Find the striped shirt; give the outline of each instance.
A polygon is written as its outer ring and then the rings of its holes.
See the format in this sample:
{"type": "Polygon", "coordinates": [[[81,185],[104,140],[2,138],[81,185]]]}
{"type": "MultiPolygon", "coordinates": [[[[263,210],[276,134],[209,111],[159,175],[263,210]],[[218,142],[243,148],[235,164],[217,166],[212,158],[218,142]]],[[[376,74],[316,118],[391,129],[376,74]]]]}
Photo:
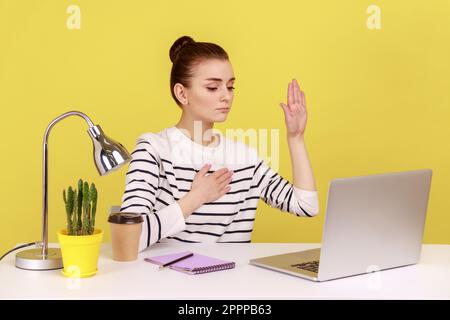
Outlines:
{"type": "Polygon", "coordinates": [[[191,243],[208,242],[250,242],[258,203],[260,198],[269,205],[282,211],[301,217],[313,217],[319,213],[317,191],[302,190],[296,187],[273,170],[264,160],[259,157],[255,149],[242,142],[231,140],[218,132],[219,144],[214,147],[207,147],[193,141],[174,125],[157,133],[144,133],[138,137],[126,175],[124,191],[120,211],[140,213],[145,217],[139,243],[139,252],[157,242],[187,242],[191,243]],[[212,165],[208,174],[224,167],[234,171],[230,185],[231,189],[224,195],[213,202],[205,203],[185,219],[177,201],[189,192],[195,175],[207,162],[212,165]]]}

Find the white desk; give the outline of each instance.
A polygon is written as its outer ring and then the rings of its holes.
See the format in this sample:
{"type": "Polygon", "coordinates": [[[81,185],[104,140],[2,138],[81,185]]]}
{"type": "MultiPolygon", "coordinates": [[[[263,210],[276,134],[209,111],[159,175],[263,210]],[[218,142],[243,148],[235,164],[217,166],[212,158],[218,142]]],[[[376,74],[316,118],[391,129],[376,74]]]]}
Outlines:
{"type": "Polygon", "coordinates": [[[112,259],[111,247],[109,243],[103,245],[98,264],[99,271],[94,277],[79,279],[72,279],[62,276],[61,270],[45,271],[26,271],[14,267],[15,250],[0,262],[0,299],[168,299],[172,300],[191,299],[327,299],[450,299],[450,245],[424,245],[420,264],[319,283],[257,267],[248,264],[249,259],[264,256],[314,248],[318,248],[318,244],[275,244],[269,243],[235,244],[156,244],[139,255],[138,260],[131,262],[117,262],[112,259]],[[159,255],[186,250],[191,250],[198,253],[236,262],[236,269],[197,275],[188,275],[168,269],[158,271],[157,266],[144,261],[144,257],[159,255]]]}

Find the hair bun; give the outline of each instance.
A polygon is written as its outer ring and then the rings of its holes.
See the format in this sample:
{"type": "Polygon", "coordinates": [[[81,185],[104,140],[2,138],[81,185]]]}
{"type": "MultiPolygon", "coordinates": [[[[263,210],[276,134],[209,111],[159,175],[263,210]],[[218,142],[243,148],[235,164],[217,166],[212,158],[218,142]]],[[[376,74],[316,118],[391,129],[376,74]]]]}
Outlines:
{"type": "Polygon", "coordinates": [[[175,41],[170,49],[169,54],[169,55],[172,62],[173,64],[180,52],[187,44],[191,43],[195,43],[195,42],[191,37],[187,36],[182,36],[175,41]]]}

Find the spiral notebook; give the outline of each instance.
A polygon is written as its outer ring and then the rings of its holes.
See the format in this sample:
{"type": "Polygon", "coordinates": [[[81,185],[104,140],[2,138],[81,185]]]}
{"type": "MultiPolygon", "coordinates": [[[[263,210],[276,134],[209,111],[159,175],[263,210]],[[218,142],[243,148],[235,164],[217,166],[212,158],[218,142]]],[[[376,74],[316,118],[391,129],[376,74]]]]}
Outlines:
{"type": "MultiPolygon", "coordinates": [[[[191,257],[187,258],[168,266],[168,268],[181,272],[189,274],[196,274],[212,272],[224,270],[231,269],[235,267],[235,262],[230,261],[226,261],[215,258],[194,253],[191,257]]],[[[180,252],[180,253],[158,256],[143,259],[146,261],[160,266],[176,259],[190,253],[191,252],[180,252]]]]}

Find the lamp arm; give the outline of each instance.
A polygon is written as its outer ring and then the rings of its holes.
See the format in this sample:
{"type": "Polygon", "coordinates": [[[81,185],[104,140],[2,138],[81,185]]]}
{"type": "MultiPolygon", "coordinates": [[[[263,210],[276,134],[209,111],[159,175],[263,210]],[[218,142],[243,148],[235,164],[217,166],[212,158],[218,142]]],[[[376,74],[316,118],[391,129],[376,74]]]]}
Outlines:
{"type": "Polygon", "coordinates": [[[65,118],[70,116],[75,115],[79,116],[85,119],[90,128],[94,127],[94,125],[90,118],[82,112],[74,111],[69,111],[59,116],[52,121],[51,122],[46,129],[44,136],[43,145],[43,202],[42,215],[43,219],[42,240],[42,257],[46,258],[48,254],[48,140],[49,134],[54,125],[61,120],[65,118]]]}

